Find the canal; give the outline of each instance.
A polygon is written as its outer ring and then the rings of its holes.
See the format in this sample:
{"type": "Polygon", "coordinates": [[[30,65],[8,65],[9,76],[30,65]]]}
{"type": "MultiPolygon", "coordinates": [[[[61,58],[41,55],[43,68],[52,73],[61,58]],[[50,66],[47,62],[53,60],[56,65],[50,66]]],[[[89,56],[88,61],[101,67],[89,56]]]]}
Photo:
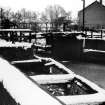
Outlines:
{"type": "Polygon", "coordinates": [[[71,61],[67,62],[66,62],[63,64],[67,66],[65,67],[67,67],[77,74],[78,74],[88,79],[89,80],[90,80],[95,83],[101,87],[105,89],[105,64],[98,64],[86,62],[71,61]]]}

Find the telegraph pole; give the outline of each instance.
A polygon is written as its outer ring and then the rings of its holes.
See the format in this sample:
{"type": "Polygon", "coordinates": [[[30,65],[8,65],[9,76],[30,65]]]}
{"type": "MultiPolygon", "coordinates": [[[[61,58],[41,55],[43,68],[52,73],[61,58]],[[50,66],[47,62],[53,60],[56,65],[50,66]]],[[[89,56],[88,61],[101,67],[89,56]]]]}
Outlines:
{"type": "Polygon", "coordinates": [[[85,0],[81,0],[83,1],[83,32],[85,29],[85,0]]]}
{"type": "Polygon", "coordinates": [[[0,10],[0,30],[2,27],[2,23],[1,25],[3,17],[2,15],[3,11],[2,7],[0,10]]]}

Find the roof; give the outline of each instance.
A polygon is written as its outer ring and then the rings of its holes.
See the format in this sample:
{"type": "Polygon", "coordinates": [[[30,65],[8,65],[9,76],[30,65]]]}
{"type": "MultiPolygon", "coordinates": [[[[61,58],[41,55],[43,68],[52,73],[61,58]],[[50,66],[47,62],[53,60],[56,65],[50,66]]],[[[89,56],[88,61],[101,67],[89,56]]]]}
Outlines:
{"type": "MultiPolygon", "coordinates": [[[[104,8],[105,8],[105,6],[96,0],[97,1],[95,1],[86,7],[85,6],[85,10],[90,9],[88,8],[92,8],[91,7],[96,5],[101,7],[104,8]]],[[[83,11],[83,9],[79,11],[79,13],[83,11]]]]}

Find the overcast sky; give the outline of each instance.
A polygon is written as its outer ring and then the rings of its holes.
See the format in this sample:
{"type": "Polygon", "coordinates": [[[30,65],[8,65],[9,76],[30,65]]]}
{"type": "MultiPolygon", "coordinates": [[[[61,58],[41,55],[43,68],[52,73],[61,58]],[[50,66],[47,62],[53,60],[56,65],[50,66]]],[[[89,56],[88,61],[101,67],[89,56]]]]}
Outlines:
{"type": "MultiPolygon", "coordinates": [[[[72,12],[72,16],[75,17],[77,16],[77,12],[82,9],[83,2],[81,1],[83,0],[0,0],[0,7],[10,8],[15,11],[18,10],[20,10],[22,8],[26,8],[28,10],[38,11],[39,12],[44,11],[44,8],[49,5],[59,4],[60,5],[67,11],[71,11],[72,12]]],[[[86,1],[86,6],[90,4],[96,0],[87,0],[86,1]]],[[[103,0],[103,4],[105,4],[105,0],[103,0]]],[[[98,1],[100,0],[97,0],[98,1]]]]}

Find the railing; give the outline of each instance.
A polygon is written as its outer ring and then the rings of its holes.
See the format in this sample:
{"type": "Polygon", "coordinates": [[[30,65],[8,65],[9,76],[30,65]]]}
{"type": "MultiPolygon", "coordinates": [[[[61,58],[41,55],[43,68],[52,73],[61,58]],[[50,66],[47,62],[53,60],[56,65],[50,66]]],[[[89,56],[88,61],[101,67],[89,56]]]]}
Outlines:
{"type": "Polygon", "coordinates": [[[13,43],[17,40],[21,42],[23,38],[24,41],[25,39],[29,41],[30,43],[33,36],[33,38],[36,38],[36,36],[35,32],[31,31],[33,30],[27,29],[0,29],[0,35],[1,33],[0,37],[7,40],[14,42],[13,43]]]}

